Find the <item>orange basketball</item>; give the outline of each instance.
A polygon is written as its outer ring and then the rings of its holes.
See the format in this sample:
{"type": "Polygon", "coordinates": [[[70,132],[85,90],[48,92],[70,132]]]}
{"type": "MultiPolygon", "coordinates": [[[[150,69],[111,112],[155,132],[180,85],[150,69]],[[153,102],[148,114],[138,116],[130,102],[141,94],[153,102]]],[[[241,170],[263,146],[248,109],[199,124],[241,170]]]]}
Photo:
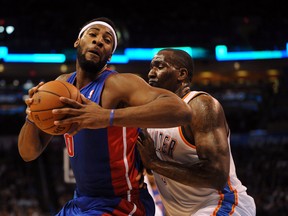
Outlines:
{"type": "Polygon", "coordinates": [[[52,114],[52,109],[67,107],[67,104],[62,103],[59,99],[60,96],[62,96],[73,99],[81,103],[80,91],[73,85],[64,81],[54,80],[43,84],[42,86],[38,88],[37,92],[33,96],[33,102],[30,107],[32,119],[38,128],[47,133],[53,135],[59,135],[63,134],[67,132],[72,128],[72,124],[62,126],[58,126],[54,125],[54,120],[59,120],[65,117],[65,115],[58,115],[52,114]]]}

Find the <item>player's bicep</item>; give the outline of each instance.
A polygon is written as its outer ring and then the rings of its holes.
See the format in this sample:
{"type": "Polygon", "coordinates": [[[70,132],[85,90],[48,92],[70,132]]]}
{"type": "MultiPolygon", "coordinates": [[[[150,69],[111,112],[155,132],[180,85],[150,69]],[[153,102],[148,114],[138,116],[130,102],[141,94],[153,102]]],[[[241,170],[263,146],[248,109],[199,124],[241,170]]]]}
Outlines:
{"type": "Polygon", "coordinates": [[[223,110],[221,106],[218,101],[209,96],[204,95],[199,97],[192,108],[192,109],[195,114],[193,116],[193,127],[195,143],[197,150],[199,156],[208,159],[215,159],[221,155],[227,155],[228,151],[228,143],[226,127],[225,122],[225,118],[223,110]]]}

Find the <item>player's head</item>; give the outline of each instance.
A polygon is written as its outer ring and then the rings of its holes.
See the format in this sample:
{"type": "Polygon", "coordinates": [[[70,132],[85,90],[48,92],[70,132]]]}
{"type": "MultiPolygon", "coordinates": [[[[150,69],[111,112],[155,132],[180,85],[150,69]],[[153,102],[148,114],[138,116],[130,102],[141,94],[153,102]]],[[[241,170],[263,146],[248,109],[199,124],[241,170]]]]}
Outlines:
{"type": "Polygon", "coordinates": [[[117,47],[118,41],[117,33],[116,28],[116,27],[113,21],[106,17],[100,17],[91,20],[87,22],[82,26],[78,35],[78,38],[81,38],[83,35],[83,33],[94,25],[101,24],[99,25],[103,25],[110,29],[110,32],[112,36],[113,40],[113,52],[111,53],[114,53],[117,47]]]}
{"type": "Polygon", "coordinates": [[[171,91],[176,92],[184,84],[182,83],[190,84],[192,80],[194,68],[194,62],[191,56],[186,52],[180,49],[165,48],[160,50],[153,58],[150,65],[150,70],[148,74],[149,82],[150,85],[167,89],[171,91]]]}
{"type": "Polygon", "coordinates": [[[117,47],[117,35],[115,26],[113,22],[108,18],[104,17],[102,17],[91,20],[83,25],[79,32],[78,37],[74,44],[74,47],[77,48],[77,62],[80,67],[87,72],[95,74],[103,69],[111,59],[113,54],[117,47]]]}

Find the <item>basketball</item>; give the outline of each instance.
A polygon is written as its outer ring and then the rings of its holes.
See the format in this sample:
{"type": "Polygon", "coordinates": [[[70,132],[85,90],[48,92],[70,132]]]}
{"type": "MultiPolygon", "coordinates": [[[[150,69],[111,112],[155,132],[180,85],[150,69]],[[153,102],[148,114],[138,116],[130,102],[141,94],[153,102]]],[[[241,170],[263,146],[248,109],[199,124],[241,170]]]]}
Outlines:
{"type": "Polygon", "coordinates": [[[65,81],[53,80],[45,83],[37,89],[33,96],[33,102],[30,107],[32,119],[38,128],[47,133],[53,135],[61,135],[67,132],[72,128],[73,124],[57,126],[53,124],[55,120],[60,120],[67,115],[58,115],[52,114],[52,110],[59,108],[67,107],[68,105],[61,102],[59,98],[61,96],[76,100],[81,103],[80,91],[73,85],[65,81]]]}

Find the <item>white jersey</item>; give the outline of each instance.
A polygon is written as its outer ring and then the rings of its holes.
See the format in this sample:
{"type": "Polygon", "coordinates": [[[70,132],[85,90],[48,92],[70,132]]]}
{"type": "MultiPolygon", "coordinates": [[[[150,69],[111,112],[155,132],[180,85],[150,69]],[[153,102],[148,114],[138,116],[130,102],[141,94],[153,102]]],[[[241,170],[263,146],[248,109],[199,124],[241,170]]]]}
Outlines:
{"type": "MultiPolygon", "coordinates": [[[[254,199],[246,193],[246,188],[236,176],[235,167],[230,149],[230,171],[228,183],[222,191],[209,188],[200,188],[188,186],[180,183],[154,172],[155,180],[168,216],[188,216],[192,215],[196,216],[203,215],[231,215],[252,216],[256,215],[254,199]]],[[[192,158],[198,158],[196,147],[185,139],[181,130],[181,127],[176,127],[172,128],[149,128],[148,131],[152,137],[156,149],[157,155],[162,161],[171,161],[184,164],[190,162],[192,158]]],[[[192,91],[182,99],[187,103],[199,94],[208,94],[203,92],[192,91]]],[[[227,138],[230,148],[230,134],[227,138]]]]}

